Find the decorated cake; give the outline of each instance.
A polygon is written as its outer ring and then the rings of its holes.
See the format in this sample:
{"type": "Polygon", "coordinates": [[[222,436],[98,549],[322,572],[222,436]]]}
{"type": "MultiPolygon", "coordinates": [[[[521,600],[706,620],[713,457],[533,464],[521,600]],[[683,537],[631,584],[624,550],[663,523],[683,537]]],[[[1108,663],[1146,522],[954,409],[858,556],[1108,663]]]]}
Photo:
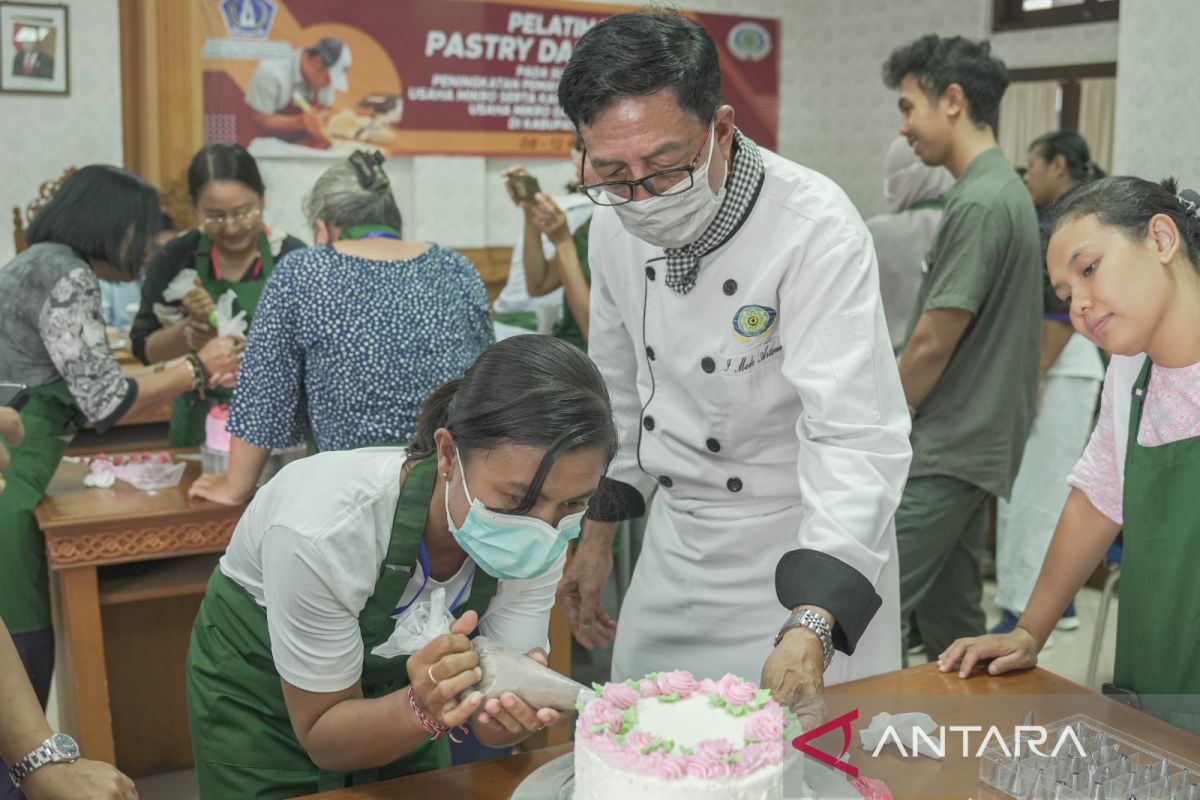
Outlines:
{"type": "Polygon", "coordinates": [[[221,404],[211,407],[205,421],[205,447],[217,453],[228,453],[231,445],[231,435],[228,430],[229,404],[221,404]]]}
{"type": "Polygon", "coordinates": [[[643,679],[594,686],[594,696],[580,701],[574,752],[575,800],[677,800],[777,800],[782,797],[783,769],[794,717],[770,697],[770,692],[729,674],[718,680],[696,680],[690,672],[655,672],[643,679]]]}

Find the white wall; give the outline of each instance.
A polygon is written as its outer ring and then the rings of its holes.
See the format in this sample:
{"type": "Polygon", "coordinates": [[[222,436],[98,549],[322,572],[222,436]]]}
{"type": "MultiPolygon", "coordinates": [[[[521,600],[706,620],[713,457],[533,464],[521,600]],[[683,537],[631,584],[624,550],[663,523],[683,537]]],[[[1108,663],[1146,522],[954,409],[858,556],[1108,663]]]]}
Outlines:
{"type": "Polygon", "coordinates": [[[1135,174],[1154,181],[1173,174],[1186,186],[1194,188],[1200,183],[1200,149],[1196,144],[1200,121],[1200,88],[1195,59],[1196,33],[1200,28],[1200,4],[1194,0],[1135,0],[1121,5],[1114,156],[1114,173],[1135,174]]]}
{"type": "Polygon", "coordinates": [[[118,4],[116,0],[55,0],[68,6],[69,96],[0,93],[0,267],[14,256],[12,208],[19,205],[22,211],[35,196],[42,181],[58,178],[67,167],[94,163],[123,164],[118,4]]]}

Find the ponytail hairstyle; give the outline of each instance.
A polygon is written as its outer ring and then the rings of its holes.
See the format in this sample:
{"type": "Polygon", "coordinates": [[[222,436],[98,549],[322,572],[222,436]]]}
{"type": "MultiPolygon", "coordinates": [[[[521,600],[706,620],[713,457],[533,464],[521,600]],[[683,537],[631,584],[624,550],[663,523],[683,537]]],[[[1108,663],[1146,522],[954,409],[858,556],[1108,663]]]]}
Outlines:
{"type": "Polygon", "coordinates": [[[360,151],[325,171],[317,181],[304,203],[304,212],[311,226],[318,220],[343,230],[361,225],[385,225],[402,231],[402,219],[391,189],[390,181],[383,169],[384,157],[378,151],[370,152],[360,151]]]}
{"type": "Polygon", "coordinates": [[[235,143],[214,143],[206,146],[197,152],[190,163],[187,173],[188,192],[194,206],[198,204],[200,194],[208,183],[221,180],[234,181],[243,185],[255,193],[261,200],[265,195],[265,187],[255,160],[243,147],[235,143]]]}
{"type": "Polygon", "coordinates": [[[1175,178],[1168,178],[1158,184],[1131,176],[1115,176],[1076,186],[1052,205],[1048,211],[1045,230],[1047,239],[1066,223],[1083,216],[1094,215],[1101,224],[1118,229],[1132,242],[1140,242],[1146,237],[1150,220],[1159,214],[1169,216],[1178,229],[1191,267],[1200,273],[1200,194],[1191,189],[1179,191],[1175,178]]]}
{"type": "Polygon", "coordinates": [[[435,454],[434,432],[444,427],[454,435],[459,455],[466,464],[475,452],[506,443],[542,448],[546,451],[521,503],[505,513],[521,514],[531,509],[540,495],[544,482],[560,455],[579,448],[596,447],[604,453],[606,468],[616,451],[617,435],[607,388],[598,370],[582,351],[553,337],[529,334],[504,339],[485,350],[462,377],[445,382],[427,397],[418,416],[416,436],[409,449],[412,460],[427,458],[435,454]]]}
{"type": "Polygon", "coordinates": [[[1070,179],[1076,183],[1086,183],[1106,177],[1106,173],[1091,160],[1090,151],[1085,139],[1075,131],[1060,130],[1041,135],[1032,142],[1029,149],[1037,151],[1044,161],[1050,164],[1057,155],[1063,157],[1070,179]]]}

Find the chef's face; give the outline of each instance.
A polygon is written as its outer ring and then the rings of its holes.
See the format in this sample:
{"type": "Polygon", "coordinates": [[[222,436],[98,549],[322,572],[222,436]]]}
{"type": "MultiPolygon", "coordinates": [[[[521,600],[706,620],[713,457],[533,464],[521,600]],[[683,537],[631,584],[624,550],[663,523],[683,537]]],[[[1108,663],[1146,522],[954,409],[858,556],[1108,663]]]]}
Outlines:
{"type": "MultiPolygon", "coordinates": [[[[545,448],[511,443],[501,443],[488,448],[469,451],[463,466],[470,497],[479,499],[488,508],[503,511],[520,507],[546,452],[545,448]]],[[[605,454],[600,448],[584,447],[565,452],[557,458],[543,482],[539,496],[532,507],[523,513],[555,526],[566,516],[583,511],[594,493],[605,468],[605,454]]],[[[454,521],[461,526],[469,506],[457,460],[459,456],[452,433],[442,428],[435,437],[438,447],[438,470],[450,483],[449,506],[454,521]]]]}
{"type": "Polygon", "coordinates": [[[1170,219],[1162,215],[1152,218],[1146,238],[1135,242],[1117,228],[1103,224],[1092,214],[1072,219],[1060,226],[1050,239],[1047,254],[1047,265],[1052,287],[1059,298],[1069,303],[1072,324],[1079,332],[1099,346],[1115,354],[1133,355],[1150,350],[1174,291],[1169,266],[1179,248],[1178,233],[1170,219]]]}
{"type": "Polygon", "coordinates": [[[949,156],[951,136],[951,119],[953,100],[950,87],[940,98],[932,100],[927,92],[921,87],[915,74],[908,74],[901,81],[898,105],[903,120],[898,132],[906,138],[916,154],[926,165],[937,166],[945,164],[949,156]]]}
{"type": "MultiPolygon", "coordinates": [[[[580,130],[586,152],[583,167],[584,185],[614,181],[635,181],[657,172],[689,166],[699,153],[702,158],[709,150],[704,141],[708,128],[708,120],[701,121],[680,106],[674,89],[667,88],[650,95],[620,98],[599,114],[591,125],[583,125],[580,130]]],[[[732,148],[734,111],[730,105],[718,107],[715,117],[716,142],[708,172],[709,185],[715,195],[727,175],[726,165],[732,148]]],[[[638,186],[633,201],[644,200],[652,196],[643,188],[638,186]]],[[[695,167],[703,167],[702,159],[695,167]]]]}
{"type": "Polygon", "coordinates": [[[218,246],[222,251],[233,254],[241,254],[257,247],[257,238],[262,228],[262,197],[245,184],[232,180],[214,180],[204,185],[197,199],[197,213],[204,231],[218,246]]]}

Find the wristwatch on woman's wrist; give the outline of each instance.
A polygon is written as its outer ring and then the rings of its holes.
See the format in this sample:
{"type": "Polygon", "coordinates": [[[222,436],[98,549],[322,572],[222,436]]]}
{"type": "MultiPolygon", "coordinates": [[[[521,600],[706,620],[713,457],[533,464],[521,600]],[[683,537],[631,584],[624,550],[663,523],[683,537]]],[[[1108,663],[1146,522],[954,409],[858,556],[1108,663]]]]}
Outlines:
{"type": "Polygon", "coordinates": [[[31,753],[15,763],[9,770],[9,774],[15,785],[19,786],[23,780],[36,770],[48,764],[61,763],[72,763],[80,758],[80,750],[73,738],[66,734],[56,733],[49,737],[31,753]]]}

